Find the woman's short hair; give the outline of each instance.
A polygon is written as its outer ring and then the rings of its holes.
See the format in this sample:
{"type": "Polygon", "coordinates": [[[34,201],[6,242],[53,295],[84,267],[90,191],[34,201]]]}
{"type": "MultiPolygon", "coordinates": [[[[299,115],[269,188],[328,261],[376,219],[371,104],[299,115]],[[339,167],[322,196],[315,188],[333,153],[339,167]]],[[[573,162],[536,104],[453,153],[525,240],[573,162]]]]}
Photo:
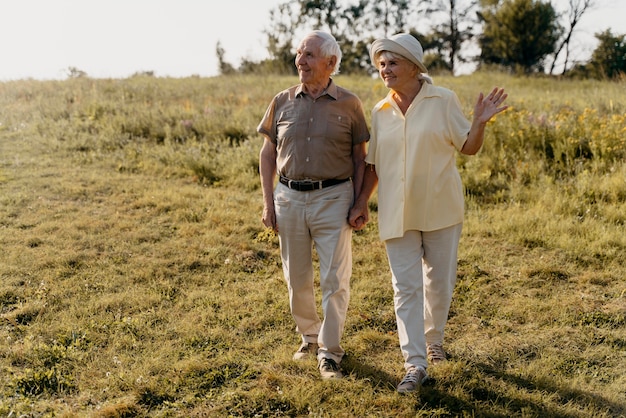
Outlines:
{"type": "Polygon", "coordinates": [[[379,69],[378,61],[382,58],[388,60],[403,60],[414,66],[417,70],[417,79],[424,80],[429,83],[433,84],[432,78],[428,75],[420,72],[420,68],[414,63],[402,55],[391,51],[384,50],[376,54],[374,63],[377,69],[379,69]]]}
{"type": "Polygon", "coordinates": [[[376,68],[380,67],[378,61],[382,58],[388,60],[396,60],[396,61],[400,60],[408,62],[410,64],[415,67],[419,69],[414,63],[402,55],[391,51],[384,50],[382,51],[376,55],[375,64],[376,68]]]}

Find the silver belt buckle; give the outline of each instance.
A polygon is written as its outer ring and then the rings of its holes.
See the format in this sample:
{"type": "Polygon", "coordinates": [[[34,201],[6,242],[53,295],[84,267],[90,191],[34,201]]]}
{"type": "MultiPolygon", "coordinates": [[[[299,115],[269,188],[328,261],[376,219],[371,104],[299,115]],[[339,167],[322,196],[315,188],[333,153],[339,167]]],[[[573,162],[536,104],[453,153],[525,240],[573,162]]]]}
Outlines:
{"type": "Polygon", "coordinates": [[[315,184],[319,183],[310,179],[306,179],[299,182],[301,186],[306,186],[307,188],[311,187],[311,190],[315,190],[315,184]]]}

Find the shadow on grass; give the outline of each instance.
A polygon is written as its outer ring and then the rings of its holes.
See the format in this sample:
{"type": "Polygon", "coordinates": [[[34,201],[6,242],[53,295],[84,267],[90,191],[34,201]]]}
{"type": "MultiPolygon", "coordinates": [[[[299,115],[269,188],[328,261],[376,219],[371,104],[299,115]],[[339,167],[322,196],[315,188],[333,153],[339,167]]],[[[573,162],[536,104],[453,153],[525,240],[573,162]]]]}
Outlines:
{"type": "MultiPolygon", "coordinates": [[[[626,416],[626,405],[615,402],[599,395],[578,390],[567,386],[559,385],[549,379],[544,379],[532,380],[498,370],[483,364],[476,365],[482,374],[501,380],[509,384],[515,385],[517,388],[531,392],[550,393],[550,399],[554,399],[555,406],[575,405],[577,410],[583,411],[592,407],[597,411],[601,411],[612,417],[622,417],[626,416]]],[[[559,413],[543,405],[539,405],[530,403],[525,399],[510,399],[511,404],[518,404],[524,407],[532,407],[532,411],[542,412],[546,412],[555,417],[576,417],[580,414],[559,413]]],[[[504,405],[509,405],[505,401],[504,405]]]]}
{"type": "Polygon", "coordinates": [[[470,400],[460,398],[451,394],[454,382],[449,380],[446,384],[433,384],[424,387],[420,393],[420,397],[423,403],[430,406],[443,407],[455,413],[461,412],[466,413],[471,411],[472,416],[479,417],[526,416],[565,418],[581,417],[592,410],[596,413],[601,413],[607,416],[616,417],[625,416],[625,406],[611,401],[601,396],[558,385],[548,380],[535,381],[502,371],[484,364],[476,364],[472,367],[467,369],[461,377],[464,381],[463,389],[470,400]],[[522,394],[541,393],[541,398],[549,398],[551,402],[534,401],[528,396],[513,397],[506,394],[496,386],[498,381],[513,386],[522,394]]]}
{"type": "MultiPolygon", "coordinates": [[[[505,372],[484,364],[475,364],[465,370],[463,374],[450,380],[430,378],[416,394],[418,402],[422,411],[426,408],[445,412],[441,416],[452,416],[467,415],[486,418],[524,416],[567,418],[578,418],[584,416],[584,411],[596,413],[612,417],[626,417],[626,405],[611,401],[604,397],[560,385],[545,379],[535,381],[505,372]],[[523,396],[509,396],[501,389],[503,385],[514,386],[523,396]],[[541,398],[549,398],[551,402],[534,401],[526,394],[541,393],[541,398]],[[460,390],[464,394],[462,398],[452,393],[460,390]]],[[[385,372],[378,368],[367,364],[351,356],[346,356],[342,362],[343,370],[359,379],[369,380],[373,387],[395,390],[399,377],[385,372]]]]}
{"type": "Polygon", "coordinates": [[[390,388],[394,390],[399,381],[398,380],[398,376],[391,375],[356,358],[350,355],[345,355],[341,363],[341,367],[345,373],[355,376],[358,379],[364,379],[372,382],[372,386],[390,388]]]}

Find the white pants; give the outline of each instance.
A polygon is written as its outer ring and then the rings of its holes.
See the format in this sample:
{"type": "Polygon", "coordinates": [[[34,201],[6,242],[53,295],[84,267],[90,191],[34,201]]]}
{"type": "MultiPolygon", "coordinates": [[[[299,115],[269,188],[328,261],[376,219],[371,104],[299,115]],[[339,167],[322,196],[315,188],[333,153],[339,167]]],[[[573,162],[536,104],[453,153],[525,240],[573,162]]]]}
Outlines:
{"type": "Polygon", "coordinates": [[[319,344],[318,358],[325,357],[330,358],[339,363],[345,353],[340,343],[344,328],[350,293],[349,283],[352,272],[352,253],[351,248],[352,230],[347,221],[348,213],[353,201],[353,183],[348,181],[338,185],[319,190],[304,192],[292,190],[280,183],[276,187],[274,196],[283,270],[288,287],[291,313],[296,323],[297,330],[302,336],[303,342],[314,342],[319,344]],[[312,251],[313,243],[318,256],[320,271],[320,283],[322,299],[323,322],[318,316],[315,296],[312,251]]]}
{"type": "Polygon", "coordinates": [[[405,363],[405,368],[416,367],[427,368],[426,343],[442,343],[456,278],[457,262],[457,252],[462,229],[462,223],[439,230],[426,232],[413,230],[407,231],[403,237],[385,241],[388,258],[392,276],[392,284],[394,291],[394,305],[400,346],[405,363]]]}

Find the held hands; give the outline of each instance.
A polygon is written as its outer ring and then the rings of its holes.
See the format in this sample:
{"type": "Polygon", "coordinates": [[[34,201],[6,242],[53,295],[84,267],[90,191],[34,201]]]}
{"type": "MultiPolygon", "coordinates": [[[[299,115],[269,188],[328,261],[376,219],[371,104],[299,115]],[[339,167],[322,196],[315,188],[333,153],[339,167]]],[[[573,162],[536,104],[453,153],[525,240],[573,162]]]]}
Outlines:
{"type": "MultiPolygon", "coordinates": [[[[348,221],[354,230],[360,230],[365,227],[369,220],[369,214],[366,206],[361,208],[354,207],[349,211],[348,221]]],[[[264,226],[272,230],[277,233],[278,231],[278,227],[274,210],[271,208],[266,207],[263,209],[262,220],[264,226]]]]}
{"type": "Polygon", "coordinates": [[[508,105],[501,106],[502,104],[508,96],[504,91],[504,89],[496,87],[487,96],[483,96],[482,92],[480,93],[477,101],[474,107],[474,117],[478,123],[485,124],[495,115],[507,109],[508,105]]]}
{"type": "Polygon", "coordinates": [[[365,207],[355,205],[351,209],[349,213],[348,222],[354,230],[360,230],[365,227],[369,220],[369,214],[366,205],[365,207]]]}

